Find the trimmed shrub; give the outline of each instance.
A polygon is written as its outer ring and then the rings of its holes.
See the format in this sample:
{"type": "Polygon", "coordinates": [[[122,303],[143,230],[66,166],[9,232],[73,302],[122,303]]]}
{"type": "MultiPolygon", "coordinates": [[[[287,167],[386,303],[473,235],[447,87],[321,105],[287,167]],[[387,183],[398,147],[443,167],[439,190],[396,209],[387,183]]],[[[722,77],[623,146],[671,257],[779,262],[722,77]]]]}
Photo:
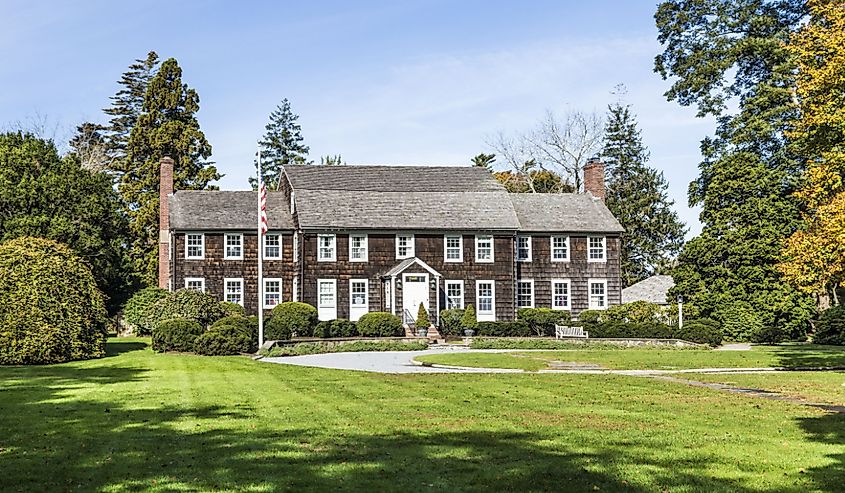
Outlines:
{"type": "Polygon", "coordinates": [[[666,308],[656,304],[644,301],[635,301],[628,303],[609,307],[602,318],[605,320],[612,320],[637,323],[664,322],[668,320],[666,308]]]}
{"type": "Polygon", "coordinates": [[[256,316],[249,317],[237,316],[227,316],[216,321],[210,326],[209,330],[214,330],[221,327],[228,326],[233,326],[239,329],[244,335],[257,344],[258,330],[258,320],[256,316]]]}
{"type": "Polygon", "coordinates": [[[272,309],[272,316],[266,327],[266,338],[272,340],[278,340],[289,339],[294,335],[301,337],[311,337],[318,320],[318,316],[316,308],[306,303],[298,302],[285,302],[279,304],[272,309]]]}
{"type": "Polygon", "coordinates": [[[416,317],[415,326],[418,328],[425,328],[427,329],[432,325],[429,319],[428,312],[425,308],[424,304],[420,303],[418,310],[417,319],[416,317]]]}
{"type": "Polygon", "coordinates": [[[357,323],[357,330],[360,335],[366,337],[400,337],[405,335],[402,322],[400,318],[392,314],[385,312],[370,312],[362,316],[357,323]]]}
{"type": "Polygon", "coordinates": [[[159,352],[171,351],[190,352],[194,350],[195,339],[204,333],[204,329],[197,321],[184,318],[177,318],[162,321],[152,330],[152,349],[159,352]]]}
{"type": "Polygon", "coordinates": [[[675,330],[674,338],[680,339],[701,344],[707,344],[711,346],[717,346],[721,344],[722,340],[722,333],[717,322],[711,319],[705,318],[702,319],[692,320],[687,323],[681,328],[675,330]]]}
{"type": "Polygon", "coordinates": [[[515,321],[485,321],[477,323],[476,335],[480,336],[501,337],[527,337],[532,335],[531,327],[524,321],[519,320],[515,321]]]}
{"type": "Polygon", "coordinates": [[[476,313],[473,305],[469,304],[466,308],[461,319],[460,324],[463,330],[475,330],[477,327],[478,321],[477,323],[476,313]]]}
{"type": "Polygon", "coordinates": [[[590,325],[597,324],[603,321],[605,315],[605,311],[601,310],[585,310],[580,312],[578,316],[578,321],[585,325],[585,326],[590,325]]]}
{"type": "Polygon", "coordinates": [[[212,329],[198,336],[194,342],[194,349],[197,354],[212,356],[234,355],[253,352],[256,344],[248,338],[240,326],[228,325],[223,325],[212,329]]]}
{"type": "Polygon", "coordinates": [[[812,342],[819,344],[845,345],[845,306],[837,306],[828,309],[823,312],[816,324],[816,331],[812,342]]]}
{"type": "Polygon", "coordinates": [[[245,310],[243,306],[237,303],[231,302],[223,301],[219,303],[224,316],[224,317],[237,316],[245,317],[245,310]]]}
{"type": "Polygon", "coordinates": [[[46,364],[104,356],[106,335],[106,313],[103,295],[98,289],[90,268],[70,248],[55,241],[31,237],[23,237],[0,244],[0,364],[46,364]]]}
{"type": "Polygon", "coordinates": [[[587,342],[581,343],[566,341],[547,339],[493,339],[479,338],[473,340],[469,346],[473,349],[536,349],[559,350],[571,350],[575,349],[579,350],[592,349],[620,349],[625,347],[606,343],[591,343],[587,342]]]}
{"type": "Polygon", "coordinates": [[[719,310],[715,314],[714,318],[721,323],[722,332],[725,340],[732,341],[750,341],[754,335],[760,333],[763,329],[763,322],[755,309],[747,302],[734,302],[719,310]]]}
{"type": "Polygon", "coordinates": [[[335,338],[354,337],[358,335],[355,322],[343,319],[337,319],[335,320],[319,322],[314,330],[314,337],[327,338],[335,338]]]}
{"type": "Polygon", "coordinates": [[[589,333],[591,338],[644,338],[667,339],[673,338],[673,333],[672,328],[667,325],[658,322],[638,323],[630,323],[614,320],[609,320],[589,327],[589,333]]]}
{"type": "Polygon", "coordinates": [[[322,342],[301,343],[274,347],[269,351],[264,354],[269,357],[288,356],[314,354],[343,352],[376,351],[410,351],[423,350],[428,348],[428,343],[423,341],[415,342],[369,341],[358,341],[350,343],[332,345],[322,342]]]}
{"type": "Polygon", "coordinates": [[[123,310],[123,320],[131,327],[133,332],[139,335],[150,335],[149,331],[143,324],[145,313],[148,307],[163,298],[167,297],[169,293],[167,290],[156,287],[149,287],[136,292],[127,302],[123,310]]]}
{"type": "Polygon", "coordinates": [[[517,315],[517,319],[526,322],[534,334],[538,336],[555,336],[555,325],[560,324],[565,324],[571,321],[571,314],[567,311],[554,310],[547,308],[523,308],[518,310],[517,315]]]}
{"type": "Polygon", "coordinates": [[[462,309],[447,309],[440,312],[440,332],[444,335],[463,335],[463,329],[461,325],[461,320],[465,311],[462,309]]]}
{"type": "Polygon", "coordinates": [[[215,321],[223,317],[223,312],[218,301],[212,295],[191,289],[180,289],[155,302],[145,310],[141,326],[143,330],[152,331],[162,321],[178,318],[182,318],[196,321],[203,327],[207,327],[215,321]]]}

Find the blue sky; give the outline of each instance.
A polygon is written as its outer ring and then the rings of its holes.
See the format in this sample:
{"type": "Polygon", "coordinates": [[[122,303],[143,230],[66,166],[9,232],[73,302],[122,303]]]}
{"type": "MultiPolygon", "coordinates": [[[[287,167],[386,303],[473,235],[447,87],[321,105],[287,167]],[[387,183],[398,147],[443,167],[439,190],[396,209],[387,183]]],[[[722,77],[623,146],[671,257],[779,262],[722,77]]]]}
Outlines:
{"type": "Polygon", "coordinates": [[[669,85],[652,72],[653,58],[660,51],[653,22],[655,2],[622,0],[564,1],[248,2],[199,1],[125,2],[48,2],[0,0],[0,129],[44,120],[57,141],[67,139],[79,121],[106,121],[101,111],[118,88],[116,81],[131,61],[155,49],[163,58],[176,57],[184,71],[183,79],[201,95],[200,123],[214,150],[212,158],[225,176],[219,185],[226,189],[244,189],[253,170],[251,158],[270,112],[283,97],[291,100],[314,160],[325,154],[341,154],[349,164],[467,164],[470,157],[489,148],[484,143],[493,133],[529,130],[547,111],[605,111],[615,84],[624,83],[652,156],[651,164],[665,172],[678,212],[696,234],[698,211],[687,208],[686,186],[697,175],[700,139],[713,131],[714,121],[695,118],[695,111],[666,101],[662,95],[669,85]]]}

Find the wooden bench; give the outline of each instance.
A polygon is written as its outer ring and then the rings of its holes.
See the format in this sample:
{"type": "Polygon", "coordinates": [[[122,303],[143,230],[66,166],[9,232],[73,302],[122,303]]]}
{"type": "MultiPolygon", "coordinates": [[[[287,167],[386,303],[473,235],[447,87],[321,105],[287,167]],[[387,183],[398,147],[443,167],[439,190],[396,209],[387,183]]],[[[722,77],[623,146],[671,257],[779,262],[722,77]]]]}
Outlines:
{"type": "Polygon", "coordinates": [[[555,325],[555,335],[556,339],[569,338],[589,338],[588,332],[584,331],[582,327],[576,327],[555,325]]]}

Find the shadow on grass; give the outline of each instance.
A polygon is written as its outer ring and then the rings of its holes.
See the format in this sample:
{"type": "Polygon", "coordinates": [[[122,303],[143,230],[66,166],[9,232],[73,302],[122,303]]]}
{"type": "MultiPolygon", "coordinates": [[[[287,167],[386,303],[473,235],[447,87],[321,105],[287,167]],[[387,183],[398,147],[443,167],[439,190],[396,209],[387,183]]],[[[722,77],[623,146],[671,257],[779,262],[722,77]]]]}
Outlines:
{"type": "Polygon", "coordinates": [[[777,355],[779,360],[778,364],[783,367],[796,369],[805,368],[834,367],[832,368],[845,368],[845,347],[837,346],[830,346],[803,344],[785,344],[787,345],[775,346],[773,350],[777,355]]]}
{"type": "Polygon", "coordinates": [[[106,345],[105,357],[110,357],[119,355],[128,352],[142,350],[146,348],[149,344],[145,342],[135,341],[122,341],[119,339],[115,339],[109,341],[106,345]]]}
{"type": "Polygon", "coordinates": [[[813,468],[807,471],[817,484],[821,485],[822,491],[845,491],[845,414],[826,414],[818,417],[799,418],[798,423],[812,441],[833,446],[834,451],[826,456],[832,461],[827,466],[813,468]]]}

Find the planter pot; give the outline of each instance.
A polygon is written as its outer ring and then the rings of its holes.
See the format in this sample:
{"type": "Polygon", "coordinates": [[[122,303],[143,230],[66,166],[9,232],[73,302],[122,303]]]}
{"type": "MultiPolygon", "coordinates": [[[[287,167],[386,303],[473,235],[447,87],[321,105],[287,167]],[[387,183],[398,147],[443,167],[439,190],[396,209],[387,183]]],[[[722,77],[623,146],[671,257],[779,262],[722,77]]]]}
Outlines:
{"type": "Polygon", "coordinates": [[[428,329],[426,328],[421,328],[417,329],[417,335],[420,337],[427,337],[428,335],[428,329]]]}
{"type": "Polygon", "coordinates": [[[464,334],[466,337],[470,337],[474,336],[475,332],[473,329],[466,329],[464,330],[464,334]]]}

